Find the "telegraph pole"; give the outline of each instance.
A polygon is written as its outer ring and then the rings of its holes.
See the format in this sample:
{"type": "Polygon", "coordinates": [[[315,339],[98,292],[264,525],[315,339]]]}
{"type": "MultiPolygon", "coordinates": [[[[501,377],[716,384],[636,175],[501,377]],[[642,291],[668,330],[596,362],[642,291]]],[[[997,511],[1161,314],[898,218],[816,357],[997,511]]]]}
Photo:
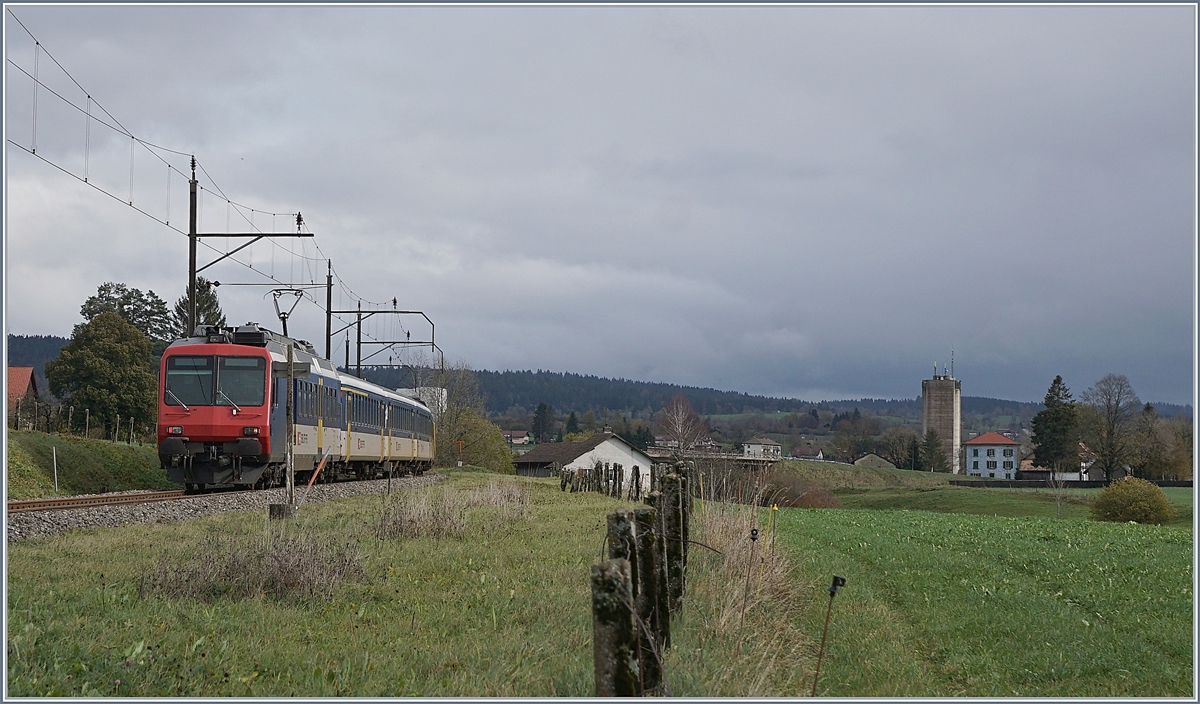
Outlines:
{"type": "Polygon", "coordinates": [[[358,302],[358,308],[356,324],[357,334],[357,374],[358,378],[362,379],[362,371],[361,367],[362,359],[361,349],[362,341],[362,334],[361,327],[362,323],[361,302],[361,298],[358,302]]]}
{"type": "Polygon", "coordinates": [[[196,177],[196,161],[194,156],[191,156],[191,178],[189,182],[190,195],[189,200],[189,271],[188,294],[188,329],[184,332],[185,336],[191,336],[196,327],[197,309],[196,283],[197,269],[197,203],[198,183],[196,177]]]}
{"type": "Polygon", "coordinates": [[[326,359],[332,359],[331,350],[332,305],[332,273],[331,260],[327,260],[327,295],[326,318],[326,336],[325,355],[326,359]]]}

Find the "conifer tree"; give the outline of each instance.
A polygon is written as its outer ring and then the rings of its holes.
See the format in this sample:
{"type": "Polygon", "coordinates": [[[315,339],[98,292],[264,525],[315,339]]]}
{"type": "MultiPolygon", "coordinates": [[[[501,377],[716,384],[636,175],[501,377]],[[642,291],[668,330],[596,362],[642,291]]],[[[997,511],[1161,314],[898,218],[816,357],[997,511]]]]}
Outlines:
{"type": "Polygon", "coordinates": [[[1034,446],[1034,464],[1060,473],[1079,470],[1079,413],[1070,391],[1059,374],[1054,379],[1044,398],[1044,409],[1031,419],[1032,439],[1034,446]]]}

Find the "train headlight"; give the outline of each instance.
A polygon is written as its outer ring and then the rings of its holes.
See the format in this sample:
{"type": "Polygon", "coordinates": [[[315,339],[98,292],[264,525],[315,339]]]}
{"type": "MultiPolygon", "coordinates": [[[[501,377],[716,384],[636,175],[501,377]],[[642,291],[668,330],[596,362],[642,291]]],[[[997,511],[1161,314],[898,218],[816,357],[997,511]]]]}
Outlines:
{"type": "Polygon", "coordinates": [[[244,427],[242,430],[244,436],[258,436],[260,433],[260,427],[244,427]]]}
{"type": "Polygon", "coordinates": [[[183,426],[169,426],[168,429],[168,435],[183,435],[183,426]]]}

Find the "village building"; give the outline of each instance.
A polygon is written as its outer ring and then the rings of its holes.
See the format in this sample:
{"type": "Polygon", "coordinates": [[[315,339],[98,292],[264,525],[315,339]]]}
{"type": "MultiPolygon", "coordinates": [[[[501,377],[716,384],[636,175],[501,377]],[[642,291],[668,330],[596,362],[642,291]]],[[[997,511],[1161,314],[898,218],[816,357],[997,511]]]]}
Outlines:
{"type": "Polygon", "coordinates": [[[18,416],[18,405],[20,408],[20,414],[23,424],[33,417],[35,402],[42,401],[33,367],[9,367],[7,374],[7,412],[11,422],[15,423],[18,416]]]}
{"type": "MultiPolygon", "coordinates": [[[[1089,470],[1095,462],[1095,455],[1085,443],[1078,442],[1079,470],[1074,472],[1066,472],[1056,473],[1054,478],[1065,481],[1095,480],[1104,480],[1098,471],[1097,476],[1089,476],[1089,470]]],[[[1019,466],[1020,472],[1019,478],[1033,480],[1047,480],[1051,478],[1050,469],[1034,465],[1034,453],[1030,453],[1021,459],[1019,466]]],[[[1113,479],[1122,478],[1128,473],[1126,468],[1119,471],[1113,479]]]]}
{"type": "Polygon", "coordinates": [[[815,447],[809,443],[803,446],[794,447],[791,452],[791,456],[796,459],[800,459],[818,461],[824,461],[823,450],[819,447],[815,447]]]}
{"type": "Polygon", "coordinates": [[[776,458],[781,458],[782,454],[782,447],[779,443],[767,438],[753,438],[742,443],[743,451],[743,457],[776,458]]]}
{"type": "Polygon", "coordinates": [[[648,490],[651,458],[618,435],[610,432],[600,432],[583,441],[550,443],[542,443],[513,461],[518,476],[552,477],[557,469],[575,470],[595,467],[598,462],[603,465],[622,464],[627,482],[635,470],[642,475],[642,486],[648,490]]]}
{"type": "Polygon", "coordinates": [[[997,432],[987,432],[969,440],[963,444],[964,461],[966,466],[965,473],[971,476],[1002,479],[1015,479],[1019,460],[1017,456],[1020,447],[1020,443],[997,432]]]}
{"type": "Polygon", "coordinates": [[[507,443],[514,445],[527,445],[530,441],[529,432],[524,430],[503,430],[502,433],[507,443]]]}

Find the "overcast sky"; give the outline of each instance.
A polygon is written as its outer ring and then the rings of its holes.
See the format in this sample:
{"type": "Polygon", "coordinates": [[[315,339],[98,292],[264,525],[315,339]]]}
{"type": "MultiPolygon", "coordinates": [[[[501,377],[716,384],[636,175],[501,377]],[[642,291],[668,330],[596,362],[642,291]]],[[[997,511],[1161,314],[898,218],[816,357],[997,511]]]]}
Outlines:
{"type": "MultiPolygon", "coordinates": [[[[1039,401],[1056,373],[1078,394],[1108,372],[1126,374],[1143,400],[1192,403],[1194,384],[1196,22],[1192,6],[1081,7],[64,7],[8,6],[87,93],[71,83],[6,14],[6,138],[116,196],[110,197],[10,143],[6,145],[6,323],[9,333],[69,335],[84,299],[106,280],[155,291],[172,305],[187,286],[187,238],[125,205],[132,185],[134,206],[186,231],[186,182],[145,149],[122,137],[40,89],[17,66],[86,109],[88,94],[140,140],[197,156],[202,165],[202,233],[249,228],[214,190],[259,211],[300,212],[341,279],[334,307],[353,308],[355,296],[428,313],[447,357],[484,369],[546,369],[804,398],[917,397],[922,380],[953,354],[964,395],[1039,401]]],[[[246,251],[204,272],[223,283],[324,282],[324,269],[313,242],[278,240],[246,251]]],[[[229,322],[259,321],[279,329],[268,287],[220,287],[229,322]]],[[[295,311],[288,327],[324,349],[324,291],[295,311]]],[[[255,215],[260,230],[287,230],[286,219],[255,215]]],[[[428,339],[427,325],[405,318],[414,339],[428,339]]],[[[399,334],[394,324],[367,327],[376,338],[399,334]]],[[[183,172],[187,157],[158,152],[183,172]]]]}

